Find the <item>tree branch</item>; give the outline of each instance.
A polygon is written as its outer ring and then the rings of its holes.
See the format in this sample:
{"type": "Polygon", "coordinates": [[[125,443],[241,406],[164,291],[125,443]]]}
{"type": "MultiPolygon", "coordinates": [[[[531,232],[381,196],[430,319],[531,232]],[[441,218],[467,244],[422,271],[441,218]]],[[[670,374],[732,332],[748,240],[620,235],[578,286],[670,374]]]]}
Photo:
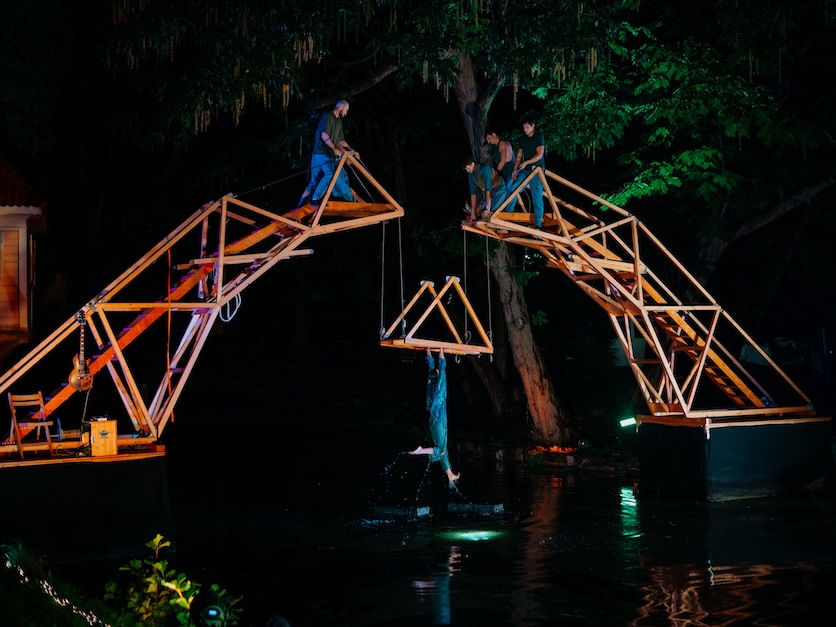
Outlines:
{"type": "Polygon", "coordinates": [[[814,196],[836,183],[836,176],[831,176],[814,185],[809,186],[793,196],[775,205],[768,211],[739,226],[734,232],[728,243],[735,241],[763,227],[801,205],[809,203],[814,196]]]}
{"type": "MultiPolygon", "coordinates": [[[[362,81],[354,82],[346,97],[353,97],[370,89],[379,83],[391,74],[398,70],[399,66],[395,64],[389,64],[382,67],[374,74],[362,81]]],[[[333,99],[322,98],[314,102],[312,106],[316,110],[320,109],[333,103],[333,99]]]]}

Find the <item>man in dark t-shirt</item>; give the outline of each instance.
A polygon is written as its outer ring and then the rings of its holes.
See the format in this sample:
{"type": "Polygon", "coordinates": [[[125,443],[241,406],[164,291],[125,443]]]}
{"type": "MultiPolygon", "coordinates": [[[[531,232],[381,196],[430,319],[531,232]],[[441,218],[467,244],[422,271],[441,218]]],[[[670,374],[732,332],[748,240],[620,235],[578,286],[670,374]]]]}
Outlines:
{"type": "MultiPolygon", "coordinates": [[[[522,126],[524,135],[519,142],[515,160],[513,175],[512,190],[517,190],[533,169],[539,167],[545,170],[545,139],[543,133],[536,129],[536,122],[533,117],[529,116],[523,120],[522,126]]],[[[542,227],[544,208],[542,195],[544,190],[539,176],[534,176],[528,184],[532,199],[532,208],[534,215],[534,226],[538,229],[542,227]]]]}
{"type": "MultiPolygon", "coordinates": [[[[324,193],[335,170],[334,161],[340,157],[343,151],[354,152],[345,140],[342,119],[348,114],[349,104],[346,100],[339,100],[333,109],[322,114],[314,137],[314,145],[312,154],[310,179],[298,205],[304,204],[309,197],[313,196],[314,203],[318,201],[324,193]]],[[[342,170],[333,191],[333,197],[345,200],[353,200],[345,170],[342,170]]],[[[359,160],[359,153],[353,153],[359,160]]]]}

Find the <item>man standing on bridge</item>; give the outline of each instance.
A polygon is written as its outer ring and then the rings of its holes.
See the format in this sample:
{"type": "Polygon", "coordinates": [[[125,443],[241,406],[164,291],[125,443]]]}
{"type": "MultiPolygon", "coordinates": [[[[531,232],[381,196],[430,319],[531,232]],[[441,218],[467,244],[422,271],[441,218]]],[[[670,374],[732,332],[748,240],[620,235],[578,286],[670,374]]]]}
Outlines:
{"type": "MultiPolygon", "coordinates": [[[[524,135],[520,141],[516,156],[513,174],[514,181],[512,187],[511,192],[519,188],[526,177],[537,167],[545,169],[545,139],[543,133],[536,130],[536,120],[531,116],[525,116],[522,126],[524,135]]],[[[532,199],[531,203],[534,216],[534,227],[538,229],[542,228],[544,210],[543,199],[543,186],[539,176],[534,176],[528,184],[532,199]]]]}
{"type": "MultiPolygon", "coordinates": [[[[310,196],[313,205],[317,205],[328,186],[336,169],[336,162],[346,150],[359,159],[359,153],[354,152],[344,137],[342,118],[346,116],[349,110],[349,103],[345,100],[338,100],[333,109],[322,114],[314,138],[314,144],[310,169],[310,179],[299,202],[299,206],[303,205],[310,196]]],[[[344,168],[338,178],[333,191],[333,198],[350,201],[354,199],[350,188],[347,174],[344,168]]]]}

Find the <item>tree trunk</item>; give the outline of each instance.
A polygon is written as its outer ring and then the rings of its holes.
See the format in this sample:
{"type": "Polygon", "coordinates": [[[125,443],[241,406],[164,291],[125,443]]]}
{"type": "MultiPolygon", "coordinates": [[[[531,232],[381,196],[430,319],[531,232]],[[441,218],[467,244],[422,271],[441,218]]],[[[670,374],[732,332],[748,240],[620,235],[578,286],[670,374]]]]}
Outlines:
{"type": "MultiPolygon", "coordinates": [[[[520,375],[537,436],[550,443],[569,444],[571,439],[562,405],[558,403],[553,386],[531,331],[530,318],[524,291],[517,283],[512,272],[513,259],[505,243],[499,243],[490,270],[499,289],[499,297],[507,329],[509,342],[515,365],[520,375]]],[[[474,157],[484,158],[485,154],[483,142],[487,109],[499,87],[498,81],[492,81],[480,90],[473,69],[471,56],[466,53],[459,53],[459,72],[454,83],[454,90],[474,157]]]]}
{"type": "Polygon", "coordinates": [[[515,365],[520,375],[528,403],[528,409],[538,435],[548,442],[569,446],[574,440],[566,423],[565,411],[558,399],[539,350],[535,342],[531,329],[529,312],[523,290],[510,270],[513,265],[513,259],[505,242],[501,242],[497,245],[491,270],[499,289],[499,296],[507,329],[515,365]]]}

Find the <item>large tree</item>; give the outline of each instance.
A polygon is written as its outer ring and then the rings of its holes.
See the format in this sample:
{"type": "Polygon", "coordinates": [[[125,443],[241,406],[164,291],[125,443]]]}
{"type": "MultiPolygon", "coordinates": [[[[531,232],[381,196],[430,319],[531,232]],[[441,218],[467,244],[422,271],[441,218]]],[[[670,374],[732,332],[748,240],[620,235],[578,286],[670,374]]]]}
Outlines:
{"type": "MultiPolygon", "coordinates": [[[[352,96],[393,75],[402,86],[420,82],[432,85],[458,105],[468,143],[474,156],[485,157],[483,146],[485,124],[494,98],[506,85],[516,93],[534,79],[542,87],[544,72],[557,84],[571,76],[573,67],[584,68],[607,32],[604,12],[619,3],[531,1],[515,2],[475,0],[409,2],[401,0],[350,2],[335,0],[314,5],[307,2],[243,0],[212,4],[120,0],[113,2],[115,35],[103,55],[109,67],[134,73],[145,97],[151,96],[166,107],[145,139],[182,146],[226,115],[237,121],[250,101],[291,112],[298,101],[314,108],[339,96],[352,96]]],[[[500,245],[490,267],[497,282],[513,358],[522,382],[536,433],[549,442],[569,443],[571,438],[565,415],[533,337],[524,291],[515,281],[513,252],[500,245]]]]}
{"type": "MultiPolygon", "coordinates": [[[[833,181],[820,160],[797,167],[812,150],[828,155],[832,147],[830,109],[818,106],[826,100],[798,89],[813,58],[826,73],[833,39],[825,1],[802,9],[789,0],[772,0],[764,3],[618,1],[488,0],[363,1],[330,0],[314,4],[299,0],[162,3],[151,0],[113,0],[114,35],[102,54],[108,66],[137,85],[144,100],[158,105],[141,136],[157,147],[180,148],[226,117],[236,124],[253,104],[292,118],[337,97],[355,95],[383,81],[396,80],[401,87],[429,83],[457,105],[472,154],[484,158],[482,137],[493,102],[503,88],[541,97],[551,159],[597,158],[612,153],[612,182],[602,189],[621,205],[641,199],[643,210],[659,209],[694,226],[699,246],[692,251],[709,274],[728,243],[798,205],[833,181]],[[664,194],[664,204],[651,201],[664,194]]],[[[513,353],[537,431],[545,439],[565,443],[570,437],[562,408],[532,336],[524,292],[513,278],[513,251],[499,245],[492,264],[513,353]]],[[[288,147],[297,142],[299,128],[289,123],[283,137],[288,147]]]]}

